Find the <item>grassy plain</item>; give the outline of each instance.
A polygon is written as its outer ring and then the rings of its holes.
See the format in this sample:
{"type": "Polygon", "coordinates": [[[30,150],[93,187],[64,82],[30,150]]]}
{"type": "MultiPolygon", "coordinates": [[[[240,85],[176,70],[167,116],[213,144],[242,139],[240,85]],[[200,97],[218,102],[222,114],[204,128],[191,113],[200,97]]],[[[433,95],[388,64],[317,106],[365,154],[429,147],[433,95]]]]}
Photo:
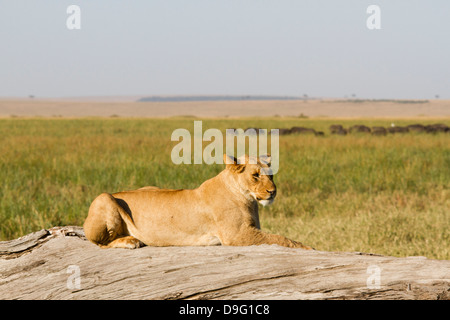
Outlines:
{"type": "MultiPolygon", "coordinates": [[[[297,126],[311,127],[325,132],[325,137],[292,135],[280,137],[280,171],[275,177],[279,195],[273,205],[260,210],[262,230],[285,235],[321,250],[340,251],[359,251],[398,256],[420,255],[438,259],[450,259],[450,134],[413,134],[378,136],[363,135],[331,136],[328,130],[329,125],[339,123],[346,127],[357,124],[389,126],[392,120],[353,119],[344,120],[328,119],[305,119],[276,117],[255,119],[203,119],[203,130],[210,128],[226,129],[239,127],[286,128],[297,126]]],[[[170,161],[171,150],[178,143],[170,141],[172,130],[184,127],[193,133],[193,118],[145,119],[105,118],[66,119],[22,118],[6,119],[0,119],[0,240],[12,239],[33,231],[57,225],[82,225],[92,200],[100,193],[132,189],[148,185],[154,185],[165,188],[194,188],[223,169],[224,165],[175,165],[170,161]]],[[[397,125],[416,123],[426,124],[440,122],[450,125],[450,119],[424,120],[394,120],[397,125]]]]}

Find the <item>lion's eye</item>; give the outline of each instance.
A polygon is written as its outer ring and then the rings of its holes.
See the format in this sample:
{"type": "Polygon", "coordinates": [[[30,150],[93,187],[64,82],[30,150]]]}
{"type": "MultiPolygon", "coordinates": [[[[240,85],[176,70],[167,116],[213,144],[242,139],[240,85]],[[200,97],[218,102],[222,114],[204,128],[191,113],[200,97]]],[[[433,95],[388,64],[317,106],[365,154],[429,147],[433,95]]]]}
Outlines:
{"type": "Polygon", "coordinates": [[[258,179],[260,177],[259,173],[254,173],[253,176],[253,178],[258,179]]]}

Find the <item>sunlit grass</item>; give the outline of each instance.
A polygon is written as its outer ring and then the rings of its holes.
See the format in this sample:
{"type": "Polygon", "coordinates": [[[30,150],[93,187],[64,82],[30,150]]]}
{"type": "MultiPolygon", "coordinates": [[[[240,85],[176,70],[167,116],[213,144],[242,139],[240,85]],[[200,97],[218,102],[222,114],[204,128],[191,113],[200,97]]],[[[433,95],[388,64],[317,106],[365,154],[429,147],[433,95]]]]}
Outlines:
{"type": "MultiPolygon", "coordinates": [[[[393,120],[353,120],[275,118],[271,119],[247,119],[203,120],[203,130],[216,127],[224,132],[225,128],[251,127],[271,128],[299,126],[311,127],[325,132],[325,137],[305,136],[280,136],[280,169],[275,178],[279,192],[274,205],[260,209],[262,229],[285,235],[321,250],[342,251],[363,251],[395,256],[422,255],[432,258],[449,259],[450,201],[450,134],[409,134],[378,137],[367,135],[330,136],[328,130],[330,124],[341,123],[346,127],[358,123],[388,126],[393,120]]],[[[193,132],[193,118],[155,119],[0,119],[0,240],[11,239],[39,229],[59,225],[82,225],[92,200],[100,193],[133,189],[148,185],[170,188],[194,188],[223,169],[223,165],[174,165],[171,161],[171,150],[177,143],[170,140],[172,131],[177,128],[185,128],[193,132]]],[[[397,125],[411,124],[418,121],[396,120],[397,125]]],[[[420,123],[432,123],[437,121],[428,120],[420,123]]]]}

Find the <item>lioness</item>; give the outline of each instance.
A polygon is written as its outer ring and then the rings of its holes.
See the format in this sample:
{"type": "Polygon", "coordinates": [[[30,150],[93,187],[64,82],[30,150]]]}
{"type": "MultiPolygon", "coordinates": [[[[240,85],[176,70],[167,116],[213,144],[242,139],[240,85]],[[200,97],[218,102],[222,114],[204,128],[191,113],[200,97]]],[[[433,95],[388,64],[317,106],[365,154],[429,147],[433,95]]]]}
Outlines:
{"type": "Polygon", "coordinates": [[[270,157],[250,158],[246,155],[238,159],[224,155],[226,167],[220,174],[206,181],[197,188],[190,190],[181,189],[177,190],[160,189],[156,187],[146,187],[132,191],[119,192],[113,194],[103,193],[92,202],[84,226],[85,235],[92,242],[103,248],[137,248],[143,245],[156,246],[198,246],[217,245],[240,246],[268,244],[277,244],[282,246],[307,249],[313,248],[279,235],[265,233],[260,230],[258,203],[265,205],[272,203],[276,195],[276,188],[270,170],[270,157]]]}

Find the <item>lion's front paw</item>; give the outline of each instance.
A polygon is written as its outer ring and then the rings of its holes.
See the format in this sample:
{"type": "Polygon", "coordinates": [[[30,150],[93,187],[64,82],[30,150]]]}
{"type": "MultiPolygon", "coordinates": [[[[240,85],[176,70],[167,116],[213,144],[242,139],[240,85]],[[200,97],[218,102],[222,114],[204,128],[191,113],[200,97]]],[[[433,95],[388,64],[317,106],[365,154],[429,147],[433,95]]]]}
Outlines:
{"type": "Polygon", "coordinates": [[[300,248],[306,250],[316,250],[312,247],[308,246],[296,241],[295,244],[294,248],[295,247],[296,248],[300,248]]]}

